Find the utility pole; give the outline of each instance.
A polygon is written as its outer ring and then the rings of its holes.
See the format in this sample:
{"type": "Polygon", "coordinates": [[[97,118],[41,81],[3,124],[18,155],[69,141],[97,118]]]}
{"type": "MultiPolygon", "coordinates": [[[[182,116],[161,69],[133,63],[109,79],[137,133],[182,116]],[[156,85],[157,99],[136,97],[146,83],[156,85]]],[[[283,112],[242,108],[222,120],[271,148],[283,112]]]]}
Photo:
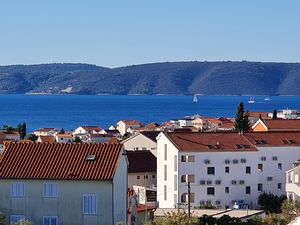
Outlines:
{"type": "Polygon", "coordinates": [[[191,190],[190,185],[190,181],[188,181],[188,217],[190,221],[190,192],[191,190]]]}

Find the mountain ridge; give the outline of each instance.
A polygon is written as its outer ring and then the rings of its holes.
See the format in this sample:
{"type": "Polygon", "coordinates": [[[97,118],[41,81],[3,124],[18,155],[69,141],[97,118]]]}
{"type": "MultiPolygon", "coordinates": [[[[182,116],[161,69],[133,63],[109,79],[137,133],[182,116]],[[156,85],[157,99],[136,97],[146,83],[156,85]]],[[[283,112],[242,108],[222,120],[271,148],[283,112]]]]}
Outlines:
{"type": "Polygon", "coordinates": [[[201,61],[190,61],[188,62],[164,62],[134,65],[112,68],[98,66],[89,64],[79,63],[60,63],[25,65],[16,65],[0,66],[0,93],[14,94],[35,93],[41,93],[58,94],[62,93],[75,94],[147,94],[151,95],[158,94],[171,94],[188,95],[196,93],[210,95],[300,95],[300,63],[282,63],[264,62],[232,61],[217,61],[213,62],[201,61]]]}

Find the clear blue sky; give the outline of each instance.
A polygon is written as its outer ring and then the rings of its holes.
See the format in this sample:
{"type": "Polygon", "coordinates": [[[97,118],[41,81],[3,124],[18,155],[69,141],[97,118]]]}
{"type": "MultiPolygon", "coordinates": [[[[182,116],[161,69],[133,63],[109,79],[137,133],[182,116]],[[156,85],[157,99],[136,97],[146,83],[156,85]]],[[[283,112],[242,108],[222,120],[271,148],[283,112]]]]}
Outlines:
{"type": "Polygon", "coordinates": [[[270,61],[283,62],[300,62],[300,0],[285,1],[281,0],[164,0],[94,0],[3,0],[0,4],[0,64],[30,64],[60,62],[81,62],[111,67],[152,62],[170,61],[209,60],[207,61],[228,60],[270,61]]]}

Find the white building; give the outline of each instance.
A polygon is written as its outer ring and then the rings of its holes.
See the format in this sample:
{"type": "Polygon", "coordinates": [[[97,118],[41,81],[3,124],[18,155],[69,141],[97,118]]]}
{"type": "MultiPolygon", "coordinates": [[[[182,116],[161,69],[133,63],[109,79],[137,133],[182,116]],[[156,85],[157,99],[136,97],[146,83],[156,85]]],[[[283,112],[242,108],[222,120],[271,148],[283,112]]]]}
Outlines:
{"type": "Polygon", "coordinates": [[[122,135],[124,135],[127,131],[128,133],[128,129],[132,130],[139,129],[141,127],[141,123],[139,121],[133,120],[122,120],[118,122],[116,128],[121,134],[122,135]]]}
{"type": "Polygon", "coordinates": [[[60,143],[64,143],[73,142],[73,136],[70,134],[56,134],[55,137],[56,142],[60,143]]]}
{"type": "Polygon", "coordinates": [[[294,167],[290,170],[286,171],[286,187],[287,197],[290,199],[296,201],[294,200],[300,201],[300,182],[299,178],[300,172],[300,161],[298,161],[294,163],[294,167]]]}
{"type": "Polygon", "coordinates": [[[45,143],[11,142],[4,145],[6,146],[0,162],[0,210],[4,215],[6,220],[5,224],[15,223],[23,219],[27,219],[33,222],[33,224],[47,224],[54,225],[65,224],[80,225],[84,224],[89,225],[100,224],[98,225],[115,224],[122,221],[125,224],[127,216],[127,164],[122,145],[118,144],[101,144],[91,143],[87,144],[65,143],[45,143]]]}
{"type": "Polygon", "coordinates": [[[187,181],[190,181],[191,189],[191,205],[196,206],[207,204],[211,204],[219,208],[232,207],[235,202],[241,205],[246,204],[254,208],[257,204],[257,198],[263,191],[281,195],[285,194],[285,171],[290,168],[294,159],[300,156],[300,133],[291,132],[275,133],[277,132],[253,133],[242,135],[235,133],[162,133],[158,136],[157,149],[157,185],[158,190],[157,194],[160,208],[173,208],[179,204],[187,204],[187,181]]]}
{"type": "Polygon", "coordinates": [[[160,132],[158,131],[142,131],[142,132],[135,134],[121,142],[124,146],[124,149],[129,151],[146,150],[150,150],[156,157],[157,142],[156,138],[160,132]]]}
{"type": "Polygon", "coordinates": [[[32,133],[35,134],[37,136],[52,136],[58,131],[54,128],[40,128],[36,130],[32,133]]]}

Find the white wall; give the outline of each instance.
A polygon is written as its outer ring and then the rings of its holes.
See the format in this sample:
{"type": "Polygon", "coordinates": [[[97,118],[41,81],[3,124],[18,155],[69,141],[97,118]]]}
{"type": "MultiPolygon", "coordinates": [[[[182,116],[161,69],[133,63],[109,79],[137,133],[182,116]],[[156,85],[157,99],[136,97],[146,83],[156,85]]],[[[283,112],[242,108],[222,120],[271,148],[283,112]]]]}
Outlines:
{"type": "Polygon", "coordinates": [[[127,139],[122,142],[125,149],[130,151],[133,150],[137,150],[138,147],[138,150],[150,150],[156,157],[156,150],[157,146],[156,142],[153,141],[145,136],[141,134],[137,134],[127,139]]]}

